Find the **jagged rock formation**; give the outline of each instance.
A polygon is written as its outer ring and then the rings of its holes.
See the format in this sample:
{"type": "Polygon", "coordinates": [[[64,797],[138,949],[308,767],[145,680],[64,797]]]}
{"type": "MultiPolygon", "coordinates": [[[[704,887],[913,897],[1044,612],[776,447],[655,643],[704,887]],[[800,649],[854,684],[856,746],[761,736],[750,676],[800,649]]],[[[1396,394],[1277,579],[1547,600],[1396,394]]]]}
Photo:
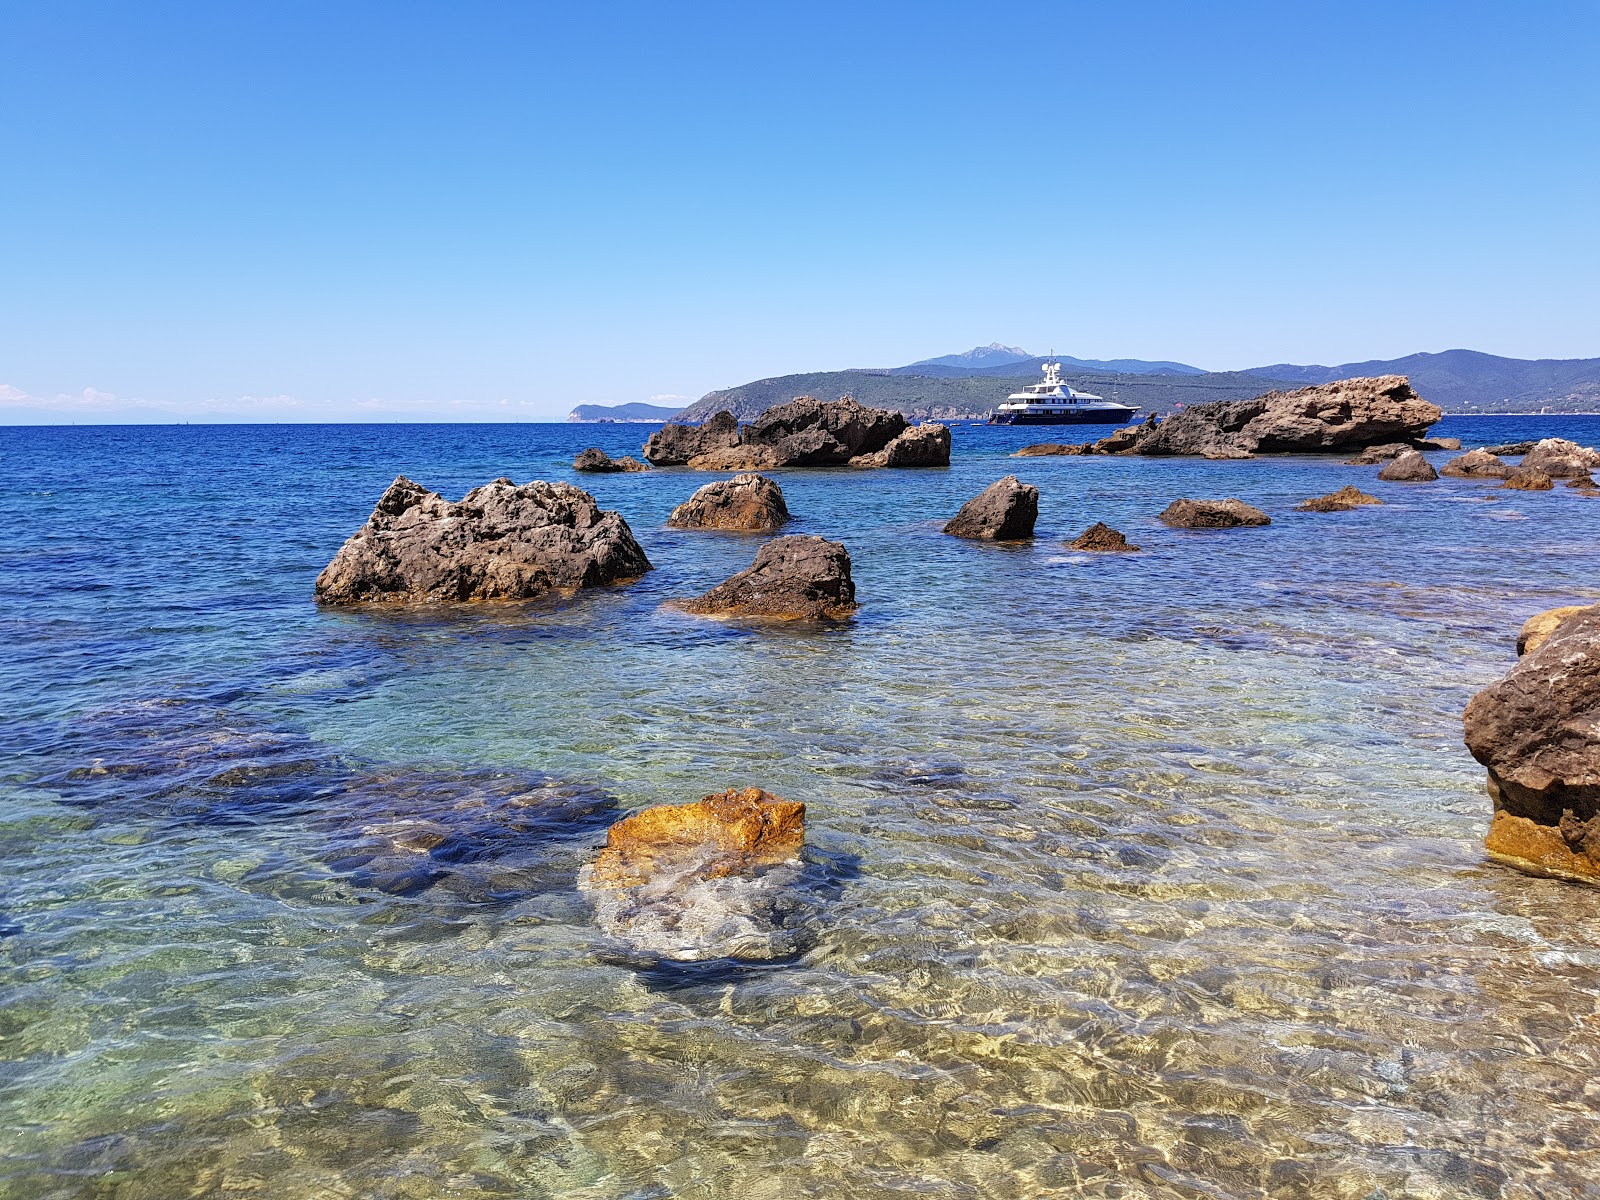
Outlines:
{"type": "Polygon", "coordinates": [[[315,582],[316,600],[334,605],[366,602],[511,600],[608,584],[640,576],[652,567],[619,513],[599,510],[593,496],[569,484],[535,481],[519,486],[504,477],[470,491],[460,502],[450,502],[401,475],[386,490],[366,524],[346,541],[315,582]]]}
{"type": "Polygon", "coordinates": [[[573,465],[574,469],[581,472],[606,473],[649,471],[649,466],[629,456],[618,459],[614,459],[598,448],[590,447],[575,457],[573,465]]]}
{"type": "Polygon", "coordinates": [[[1271,523],[1269,516],[1259,509],[1232,498],[1218,501],[1179,498],[1160,514],[1159,519],[1173,527],[1199,529],[1215,529],[1248,526],[1264,526],[1271,523]]]}
{"type": "Polygon", "coordinates": [[[1296,507],[1298,511],[1320,512],[1324,513],[1346,511],[1362,506],[1383,504],[1381,500],[1356,488],[1352,485],[1346,485],[1333,493],[1309,499],[1296,507]]]}
{"type": "Polygon", "coordinates": [[[1469,752],[1487,768],[1487,787],[1495,811],[1485,844],[1491,857],[1528,872],[1600,882],[1600,606],[1592,606],[1558,621],[1545,640],[1523,655],[1507,675],[1472,698],[1464,713],[1464,736],[1469,752]]]}
{"type": "Polygon", "coordinates": [[[672,511],[667,524],[675,527],[713,529],[743,532],[774,532],[790,519],[780,486],[758,474],[748,473],[702,486],[686,501],[672,511]]]}
{"type": "Polygon", "coordinates": [[[1409,449],[1385,465],[1378,473],[1379,480],[1395,482],[1421,482],[1434,481],[1439,478],[1438,473],[1418,450],[1409,449]]]}
{"type": "Polygon", "coordinates": [[[1092,552],[1137,552],[1141,547],[1129,544],[1124,534],[1098,521],[1076,539],[1066,544],[1069,549],[1092,552]]]}
{"type": "Polygon", "coordinates": [[[677,961],[698,961],[715,958],[768,959],[791,953],[794,947],[782,910],[783,893],[798,880],[804,839],[805,806],[752,787],[708,796],[693,804],[652,806],[613,824],[596,860],[579,871],[579,887],[593,899],[599,928],[635,954],[677,961]]]}
{"type": "Polygon", "coordinates": [[[906,429],[887,444],[883,449],[851,458],[848,465],[855,467],[919,468],[949,466],[951,450],[951,434],[949,428],[942,424],[928,422],[906,429]]]}
{"type": "Polygon", "coordinates": [[[1038,489],[1022,483],[1014,476],[1008,475],[992,484],[966,503],[943,528],[944,533],[963,538],[1000,541],[1019,540],[1033,536],[1038,510],[1038,489]]]}
{"type": "Polygon", "coordinates": [[[1440,470],[1441,475],[1450,477],[1496,479],[1505,479],[1511,472],[1512,468],[1496,455],[1484,449],[1475,449],[1448,461],[1440,470]]]}
{"type": "Polygon", "coordinates": [[[694,456],[738,445],[740,436],[738,421],[731,413],[722,410],[700,425],[668,424],[648,437],[643,447],[644,457],[654,466],[686,465],[694,456]]]}
{"type": "Polygon", "coordinates": [[[1507,489],[1529,491],[1547,491],[1553,489],[1553,482],[1550,476],[1541,470],[1530,468],[1524,464],[1511,469],[1501,486],[1507,489]]]}
{"type": "Polygon", "coordinates": [[[1404,376],[1385,376],[1366,379],[1351,379],[1285,392],[1272,392],[1248,401],[1224,401],[1194,406],[1174,414],[1139,439],[1138,452],[1147,455],[1312,452],[1350,451],[1385,442],[1415,442],[1443,415],[1438,407],[1417,397],[1404,376]]]}
{"type": "Polygon", "coordinates": [[[849,553],[843,545],[815,536],[792,535],[775,539],[760,548],[752,565],[696,599],[672,602],[673,606],[689,613],[712,616],[744,616],[791,620],[844,619],[857,609],[849,553]]]}
{"type": "Polygon", "coordinates": [[[1600,453],[1565,439],[1549,438],[1538,441],[1527,453],[1519,466],[1526,470],[1536,470],[1552,478],[1574,478],[1586,475],[1594,468],[1600,465],[1600,453]]]}

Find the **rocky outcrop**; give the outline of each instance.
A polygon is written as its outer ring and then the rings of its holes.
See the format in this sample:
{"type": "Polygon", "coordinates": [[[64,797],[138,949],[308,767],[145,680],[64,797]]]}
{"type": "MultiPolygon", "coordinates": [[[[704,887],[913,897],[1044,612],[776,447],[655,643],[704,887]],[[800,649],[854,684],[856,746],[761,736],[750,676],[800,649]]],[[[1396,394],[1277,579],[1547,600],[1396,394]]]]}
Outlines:
{"type": "Polygon", "coordinates": [[[1464,711],[1464,731],[1467,748],[1487,770],[1487,786],[1494,810],[1486,845],[1492,858],[1530,872],[1600,882],[1600,605],[1561,619],[1543,642],[1524,655],[1504,678],[1475,695],[1464,711]]]}
{"type": "Polygon", "coordinates": [[[1414,442],[1443,414],[1438,407],[1419,398],[1402,375],[1373,378],[1351,379],[1285,392],[1271,392],[1251,400],[1215,402],[1193,406],[1171,415],[1139,440],[1138,452],[1147,455],[1197,455],[1238,451],[1249,453],[1320,453],[1357,450],[1384,442],[1414,442]]]}
{"type": "Polygon", "coordinates": [[[1124,534],[1098,521],[1076,539],[1066,544],[1069,549],[1091,552],[1137,552],[1141,547],[1129,544],[1124,534]]]}
{"type": "Polygon", "coordinates": [[[1408,443],[1386,443],[1369,447],[1360,454],[1346,462],[1346,465],[1376,465],[1388,462],[1415,448],[1408,443]]]}
{"type": "Polygon", "coordinates": [[[1347,511],[1361,506],[1382,505],[1381,500],[1356,488],[1352,485],[1346,485],[1333,493],[1309,499],[1296,507],[1297,511],[1320,512],[1336,512],[1347,511]]]}
{"type": "Polygon", "coordinates": [[[1465,478],[1504,479],[1511,473],[1512,468],[1496,455],[1484,449],[1475,449],[1448,461],[1439,473],[1444,476],[1465,478]]]}
{"type": "Polygon", "coordinates": [[[674,607],[697,615],[738,617],[742,616],[789,620],[845,619],[857,609],[849,555],[844,545],[815,536],[792,535],[775,539],[760,548],[752,565],[696,599],[672,602],[674,607]]]}
{"type": "Polygon", "coordinates": [[[769,409],[744,429],[742,444],[751,447],[769,447],[783,466],[842,466],[857,457],[883,450],[907,429],[906,419],[899,413],[865,407],[847,396],[830,403],[806,396],[769,409]]]}
{"type": "Polygon", "coordinates": [[[1580,613],[1588,612],[1593,606],[1564,606],[1543,611],[1527,619],[1519,630],[1517,641],[1517,653],[1519,657],[1536,649],[1566,620],[1580,613]]]}
{"type": "Polygon", "coordinates": [[[1484,447],[1486,452],[1494,455],[1516,457],[1528,454],[1537,445],[1535,441],[1514,442],[1484,447]]]}
{"type": "Polygon", "coordinates": [[[806,806],[752,787],[711,795],[695,803],[649,807],[612,825],[597,859],[580,870],[578,887],[592,898],[599,928],[637,955],[680,961],[701,961],[714,958],[771,959],[794,951],[782,910],[782,896],[799,877],[806,806]]]}
{"type": "Polygon", "coordinates": [[[888,443],[883,449],[851,458],[848,465],[855,467],[915,468],[949,466],[951,450],[951,433],[946,425],[935,423],[923,423],[905,430],[888,443]]]}
{"type": "Polygon", "coordinates": [[[1012,457],[1059,456],[1076,456],[1092,453],[1092,444],[1042,443],[1026,446],[1013,453],[1012,457]]]}
{"type": "Polygon", "coordinates": [[[1033,535],[1038,509],[1038,489],[1009,475],[990,485],[966,503],[943,528],[944,533],[962,538],[1005,541],[1026,539],[1033,535]]]}
{"type": "Polygon", "coordinates": [[[1574,478],[1588,474],[1592,468],[1600,466],[1600,453],[1565,439],[1549,438],[1538,441],[1527,453],[1520,464],[1523,469],[1539,471],[1552,478],[1574,478]]]}
{"type": "Polygon", "coordinates": [[[748,473],[702,486],[686,501],[672,511],[667,524],[679,528],[725,530],[743,532],[774,532],[790,519],[780,486],[758,474],[748,473]]]}
{"type": "Polygon", "coordinates": [[[700,425],[668,424],[648,437],[642,451],[649,463],[655,466],[685,465],[694,457],[716,450],[736,446],[741,438],[737,419],[730,412],[720,411],[700,425]]]}
{"type": "Polygon", "coordinates": [[[1434,481],[1439,478],[1438,473],[1418,450],[1409,449],[1385,465],[1378,473],[1379,480],[1394,482],[1421,482],[1434,481]]]}
{"type": "Polygon", "coordinates": [[[652,567],[623,518],[615,511],[601,511],[591,495],[569,484],[538,481],[519,486],[504,477],[470,491],[460,502],[450,502],[401,475],[386,490],[366,524],[346,541],[315,582],[316,600],[332,604],[375,602],[511,600],[614,583],[641,575],[652,567]]]}
{"type": "Polygon", "coordinates": [[[1271,523],[1269,516],[1259,509],[1232,498],[1218,501],[1181,498],[1171,504],[1160,515],[1159,519],[1170,526],[1195,529],[1215,529],[1248,526],[1264,526],[1271,523]]]}
{"type": "Polygon", "coordinates": [[[606,473],[649,471],[649,466],[629,456],[614,460],[601,449],[590,447],[575,457],[573,464],[574,469],[581,472],[606,473]]]}
{"type": "Polygon", "coordinates": [[[1507,489],[1529,491],[1547,491],[1552,489],[1553,482],[1550,476],[1542,471],[1528,467],[1524,464],[1514,468],[1509,472],[1501,486],[1507,489]]]}

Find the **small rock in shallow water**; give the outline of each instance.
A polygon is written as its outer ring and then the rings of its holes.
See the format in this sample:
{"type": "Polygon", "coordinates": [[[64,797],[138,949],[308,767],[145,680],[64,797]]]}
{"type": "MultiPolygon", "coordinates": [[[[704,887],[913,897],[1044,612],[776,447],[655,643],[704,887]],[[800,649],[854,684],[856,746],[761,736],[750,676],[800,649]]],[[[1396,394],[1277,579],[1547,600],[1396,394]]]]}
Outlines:
{"type": "Polygon", "coordinates": [[[1537,443],[1534,440],[1514,443],[1508,443],[1484,447],[1484,452],[1499,456],[1520,456],[1525,455],[1531,451],[1537,443]]]}
{"type": "Polygon", "coordinates": [[[602,450],[592,447],[583,451],[575,457],[573,465],[574,469],[581,472],[602,473],[633,472],[649,471],[649,466],[636,460],[629,455],[619,459],[613,459],[602,450]]]}
{"type": "Polygon", "coordinates": [[[695,615],[759,617],[786,620],[844,619],[857,609],[849,553],[843,545],[815,536],[791,535],[763,544],[751,566],[696,599],[669,602],[672,606],[695,615]]]}
{"type": "Polygon", "coordinates": [[[1345,465],[1374,465],[1390,461],[1415,448],[1406,443],[1395,442],[1368,447],[1356,457],[1347,461],[1345,465]]]}
{"type": "Polygon", "coordinates": [[[1450,477],[1504,479],[1511,473],[1512,468],[1497,456],[1485,450],[1476,449],[1450,460],[1440,471],[1441,475],[1450,477]]]}
{"type": "Polygon", "coordinates": [[[667,524],[679,528],[697,528],[749,532],[774,532],[790,519],[780,485],[758,474],[746,473],[701,487],[685,502],[672,510],[667,524]]]}
{"type": "Polygon", "coordinates": [[[1383,481],[1416,482],[1436,481],[1439,477],[1438,473],[1418,450],[1409,449],[1383,467],[1378,474],[1378,478],[1383,481]]]}
{"type": "Polygon", "coordinates": [[[1140,547],[1129,544],[1124,534],[1102,523],[1097,522],[1076,539],[1067,543],[1067,548],[1082,551],[1105,552],[1137,552],[1140,547]]]}
{"type": "Polygon", "coordinates": [[[1297,511],[1322,512],[1333,512],[1348,511],[1360,506],[1381,505],[1382,501],[1375,497],[1363,492],[1351,485],[1346,485],[1340,489],[1327,495],[1309,499],[1297,506],[1297,511]]]}
{"type": "Polygon", "coordinates": [[[1559,438],[1547,438],[1539,441],[1529,450],[1521,464],[1522,469],[1539,471],[1553,478],[1575,478],[1588,475],[1591,469],[1600,465],[1600,453],[1568,440],[1559,438]]]}
{"type": "Polygon", "coordinates": [[[1553,486],[1552,478],[1542,471],[1518,465],[1509,472],[1501,486],[1508,489],[1528,491],[1542,491],[1551,490],[1553,486]]]}
{"type": "Polygon", "coordinates": [[[943,526],[943,533],[963,538],[983,540],[1019,540],[1032,537],[1037,517],[1038,489],[1022,483],[1014,476],[1008,475],[992,484],[962,506],[958,514],[943,526]]]}
{"type": "Polygon", "coordinates": [[[1169,525],[1181,528],[1212,529],[1269,525],[1271,521],[1267,514],[1259,509],[1232,498],[1219,501],[1182,499],[1173,502],[1160,515],[1160,520],[1169,525]]]}
{"type": "Polygon", "coordinates": [[[1079,456],[1089,452],[1089,444],[1047,443],[1028,445],[1013,453],[1012,457],[1059,456],[1079,456]]]}

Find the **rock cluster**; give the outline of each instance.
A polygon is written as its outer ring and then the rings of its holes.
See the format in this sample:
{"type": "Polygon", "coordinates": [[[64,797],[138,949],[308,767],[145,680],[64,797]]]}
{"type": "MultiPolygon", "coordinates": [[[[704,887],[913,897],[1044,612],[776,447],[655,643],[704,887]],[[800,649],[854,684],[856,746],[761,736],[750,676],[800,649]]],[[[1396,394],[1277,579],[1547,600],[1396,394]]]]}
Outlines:
{"type": "Polygon", "coordinates": [[[1538,441],[1526,454],[1520,465],[1525,470],[1538,471],[1552,478],[1575,478],[1588,475],[1590,470],[1600,465],[1600,453],[1565,439],[1549,438],[1538,441]]]}
{"type": "Polygon", "coordinates": [[[694,804],[649,807],[612,825],[598,857],[579,872],[579,887],[593,898],[598,926],[634,953],[676,961],[700,961],[714,958],[769,959],[793,951],[792,939],[784,937],[783,893],[798,879],[804,839],[805,806],[751,787],[707,796],[694,804]]]}
{"type": "Polygon", "coordinates": [[[1475,695],[1464,711],[1464,732],[1467,748],[1485,768],[1494,814],[1485,845],[1493,858],[1530,872],[1600,882],[1600,606],[1591,606],[1557,621],[1542,643],[1536,641],[1504,678],[1475,695]]]}
{"type": "Polygon", "coordinates": [[[1092,552],[1137,552],[1141,547],[1129,544],[1124,534],[1098,521],[1077,538],[1066,544],[1069,549],[1092,552]]]}
{"type": "Polygon", "coordinates": [[[1195,529],[1214,529],[1247,526],[1264,526],[1271,523],[1270,517],[1259,509],[1232,498],[1218,501],[1181,498],[1171,504],[1160,514],[1159,519],[1170,526],[1195,529]]]}
{"type": "Polygon", "coordinates": [[[950,433],[946,426],[931,423],[910,427],[900,413],[866,407],[847,396],[829,403],[807,396],[768,409],[741,431],[731,414],[719,413],[700,428],[670,424],[648,439],[643,453],[654,465],[685,465],[702,470],[758,471],[782,467],[905,467],[948,466],[950,454],[950,433]]]}
{"type": "Polygon", "coordinates": [[[718,450],[738,445],[740,438],[738,421],[730,412],[720,411],[698,426],[669,423],[648,437],[643,447],[643,456],[654,466],[686,465],[693,458],[718,450]]]}
{"type": "Polygon", "coordinates": [[[857,609],[849,555],[844,545],[815,536],[793,535],[775,539],[760,548],[752,565],[696,599],[673,602],[673,606],[689,613],[712,616],[744,616],[788,620],[844,619],[857,609]]]}
{"type": "Polygon", "coordinates": [[[1296,507],[1298,511],[1321,512],[1335,512],[1348,511],[1357,507],[1371,505],[1382,505],[1381,500],[1356,488],[1352,485],[1346,485],[1333,493],[1309,499],[1296,507]]]}
{"type": "Polygon", "coordinates": [[[401,475],[386,490],[366,524],[346,541],[316,580],[315,597],[323,603],[342,604],[369,602],[510,600],[613,583],[642,575],[652,567],[623,518],[615,511],[601,511],[591,495],[569,484],[538,481],[519,486],[504,477],[472,490],[459,502],[450,502],[401,475]]]}
{"type": "Polygon", "coordinates": [[[1038,491],[1036,487],[1022,483],[1014,476],[1008,475],[990,485],[966,503],[943,528],[944,533],[962,538],[1005,541],[1025,539],[1033,535],[1038,509],[1038,491]]]}
{"type": "Polygon", "coordinates": [[[1250,400],[1216,402],[1194,406],[1173,414],[1140,439],[1138,452],[1147,455],[1234,453],[1328,452],[1359,449],[1384,442],[1414,442],[1443,415],[1438,407],[1418,397],[1403,375],[1344,380],[1287,392],[1272,392],[1250,400]]]}
{"type": "Polygon", "coordinates": [[[853,467],[874,467],[907,468],[949,466],[951,450],[951,435],[948,426],[935,423],[924,423],[907,429],[893,439],[881,450],[852,457],[847,464],[853,467]]]}
{"type": "Polygon", "coordinates": [[[614,460],[601,449],[590,447],[575,457],[573,464],[574,469],[581,472],[606,473],[649,471],[649,466],[629,456],[614,460]]]}
{"type": "Polygon", "coordinates": [[[774,532],[790,519],[780,486],[759,474],[745,473],[728,480],[713,482],[700,488],[686,501],[673,509],[667,524],[679,528],[697,528],[749,532],[774,532]]]}
{"type": "Polygon", "coordinates": [[[1395,482],[1423,482],[1434,481],[1439,478],[1438,473],[1418,450],[1408,449],[1384,466],[1378,473],[1379,480],[1395,482]]]}
{"type": "Polygon", "coordinates": [[[1439,473],[1444,476],[1465,478],[1504,479],[1511,473],[1512,468],[1496,455],[1484,449],[1475,449],[1448,461],[1439,473]]]}

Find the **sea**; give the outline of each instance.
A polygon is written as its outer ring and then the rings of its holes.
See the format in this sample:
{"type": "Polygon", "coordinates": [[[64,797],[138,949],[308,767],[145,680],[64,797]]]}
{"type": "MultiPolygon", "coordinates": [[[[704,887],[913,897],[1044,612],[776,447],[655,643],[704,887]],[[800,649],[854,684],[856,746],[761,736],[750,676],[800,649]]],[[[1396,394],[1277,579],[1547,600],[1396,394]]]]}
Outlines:
{"type": "MultiPolygon", "coordinates": [[[[1460,734],[1463,705],[1514,663],[1517,626],[1542,608],[1600,600],[1600,499],[1454,479],[1400,485],[1334,459],[1010,458],[1026,442],[1107,432],[957,426],[948,470],[780,470],[795,531],[846,543],[862,609],[844,624],[767,627],[694,618],[666,608],[748,565],[761,538],[666,528],[668,512],[711,477],[682,469],[576,476],[570,460],[587,446],[637,455],[648,425],[364,425],[3,428],[0,437],[0,1198],[883,1198],[1600,1197],[1600,890],[1519,874],[1484,858],[1490,802],[1460,734]],[[805,802],[813,880],[795,953],[774,961],[652,965],[609,954],[575,876],[622,814],[747,785],[805,802]],[[572,480],[624,515],[655,567],[636,583],[525,603],[366,610],[318,608],[312,581],[398,473],[454,498],[492,478],[572,480]],[[1038,536],[1025,545],[973,544],[940,533],[963,501],[1007,473],[1040,489],[1038,536]],[[1271,526],[1225,531],[1170,530],[1156,516],[1175,498],[1240,498],[1269,512],[1271,526]],[[1084,555],[1064,544],[1098,520],[1127,533],[1138,554],[1084,555]],[[1352,482],[1382,506],[1316,515],[1294,505],[1352,482]]],[[[1553,435],[1600,443],[1600,417],[1448,417],[1433,431],[1473,446],[1553,435]]]]}

